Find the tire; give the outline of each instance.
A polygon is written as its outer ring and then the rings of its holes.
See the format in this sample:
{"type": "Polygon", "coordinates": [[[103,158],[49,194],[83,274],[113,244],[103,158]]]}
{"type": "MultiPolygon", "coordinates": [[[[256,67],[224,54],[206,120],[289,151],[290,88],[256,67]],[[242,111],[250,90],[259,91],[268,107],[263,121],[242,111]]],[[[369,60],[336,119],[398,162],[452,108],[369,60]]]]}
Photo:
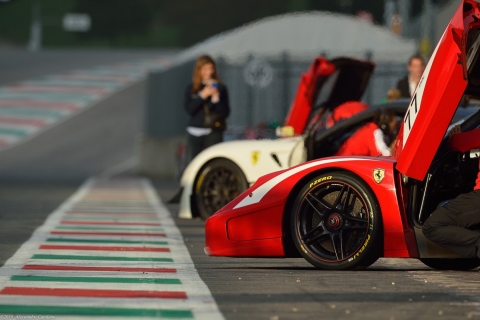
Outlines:
{"type": "Polygon", "coordinates": [[[363,181],[354,175],[346,172],[321,173],[308,181],[296,197],[291,214],[291,232],[295,246],[302,256],[310,263],[319,269],[336,270],[356,270],[363,269],[374,263],[383,253],[383,230],[379,206],[373,193],[363,181]]]}
{"type": "Polygon", "coordinates": [[[231,161],[224,159],[215,159],[204,166],[198,175],[194,187],[194,196],[196,208],[199,215],[203,220],[207,219],[224,206],[247,189],[248,185],[245,176],[240,168],[231,161]]]}
{"type": "Polygon", "coordinates": [[[467,271],[476,268],[480,266],[480,259],[457,258],[459,259],[424,258],[422,259],[418,259],[426,265],[434,269],[443,270],[462,270],[467,271]]]}

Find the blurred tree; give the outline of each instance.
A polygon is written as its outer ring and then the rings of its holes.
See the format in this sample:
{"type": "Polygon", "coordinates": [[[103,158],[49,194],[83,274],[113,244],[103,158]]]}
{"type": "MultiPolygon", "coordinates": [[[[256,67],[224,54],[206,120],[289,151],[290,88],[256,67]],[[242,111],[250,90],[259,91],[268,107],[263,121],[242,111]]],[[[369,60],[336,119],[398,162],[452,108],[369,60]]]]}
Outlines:
{"type": "Polygon", "coordinates": [[[310,0],[290,0],[289,8],[288,6],[289,11],[304,11],[309,9],[309,4],[310,0]]]}
{"type": "Polygon", "coordinates": [[[147,33],[151,25],[153,15],[149,7],[150,1],[140,0],[133,1],[129,0],[84,0],[78,1],[75,10],[77,13],[86,13],[90,15],[92,23],[90,31],[83,33],[78,33],[80,38],[106,38],[110,40],[111,44],[115,44],[121,36],[147,33]]]}
{"type": "Polygon", "coordinates": [[[268,16],[297,11],[316,10],[338,12],[349,14],[354,14],[359,11],[364,10],[371,12],[374,16],[376,22],[382,22],[384,0],[372,0],[368,1],[360,0],[267,0],[260,1],[254,0],[231,1],[219,0],[179,0],[175,1],[167,0],[156,1],[162,23],[179,28],[179,46],[188,46],[226,30],[235,28],[252,21],[268,16]]]}
{"type": "Polygon", "coordinates": [[[189,46],[208,37],[216,34],[242,25],[248,22],[264,17],[288,12],[288,6],[292,0],[268,0],[264,1],[252,0],[233,1],[217,0],[179,0],[175,1],[167,0],[161,0],[161,19],[164,24],[173,25],[179,29],[179,46],[189,46]]]}
{"type": "MultiPolygon", "coordinates": [[[[384,0],[244,0],[240,1],[227,0],[98,0],[13,0],[7,5],[1,6],[0,15],[0,43],[22,44],[28,40],[31,20],[31,5],[38,1],[41,5],[44,40],[45,46],[90,46],[103,47],[107,46],[126,47],[186,47],[222,32],[238,27],[250,22],[269,16],[298,11],[317,10],[339,12],[352,15],[363,9],[372,13],[377,23],[382,23],[384,0]],[[66,32],[62,27],[62,18],[67,12],[88,13],[92,20],[92,29],[86,33],[78,33],[66,32]]],[[[412,12],[417,10],[420,3],[412,0],[412,12]]]]}

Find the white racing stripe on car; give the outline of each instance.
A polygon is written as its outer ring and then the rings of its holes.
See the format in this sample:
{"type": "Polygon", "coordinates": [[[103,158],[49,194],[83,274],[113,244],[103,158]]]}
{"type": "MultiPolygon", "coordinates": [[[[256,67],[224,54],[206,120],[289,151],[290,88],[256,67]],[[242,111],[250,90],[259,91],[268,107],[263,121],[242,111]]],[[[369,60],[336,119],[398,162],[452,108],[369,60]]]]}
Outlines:
{"type": "MultiPolygon", "coordinates": [[[[278,184],[284,180],[300,172],[316,166],[331,163],[351,161],[365,161],[368,159],[356,158],[337,158],[331,159],[321,160],[310,162],[289,170],[283,173],[268,181],[252,192],[251,196],[247,196],[233,208],[236,209],[260,202],[263,197],[273,188],[278,184]]],[[[381,161],[374,158],[371,158],[367,161],[381,161]]]]}

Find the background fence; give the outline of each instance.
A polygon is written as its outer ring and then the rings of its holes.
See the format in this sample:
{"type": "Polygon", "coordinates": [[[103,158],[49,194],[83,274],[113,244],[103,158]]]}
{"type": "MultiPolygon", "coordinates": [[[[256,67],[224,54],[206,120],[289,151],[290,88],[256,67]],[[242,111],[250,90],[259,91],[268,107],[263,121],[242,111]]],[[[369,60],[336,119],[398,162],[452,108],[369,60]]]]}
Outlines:
{"type": "MultiPolygon", "coordinates": [[[[238,64],[228,63],[221,58],[217,59],[219,73],[222,80],[228,88],[230,98],[231,114],[227,120],[228,128],[225,139],[234,139],[266,137],[272,134],[274,128],[283,123],[298,86],[301,74],[306,71],[312,61],[295,61],[291,59],[286,54],[279,59],[258,59],[254,56],[249,56],[244,63],[238,64]]],[[[170,137],[184,135],[188,117],[183,105],[185,89],[191,78],[194,62],[190,61],[165,70],[150,73],[148,80],[147,105],[145,135],[151,137],[170,137]]],[[[385,98],[388,89],[395,87],[398,79],[406,75],[406,63],[378,63],[363,98],[364,102],[375,105],[385,98]]],[[[370,52],[365,52],[365,58],[375,61],[370,52]]],[[[326,53],[321,54],[328,57],[326,53]]]]}

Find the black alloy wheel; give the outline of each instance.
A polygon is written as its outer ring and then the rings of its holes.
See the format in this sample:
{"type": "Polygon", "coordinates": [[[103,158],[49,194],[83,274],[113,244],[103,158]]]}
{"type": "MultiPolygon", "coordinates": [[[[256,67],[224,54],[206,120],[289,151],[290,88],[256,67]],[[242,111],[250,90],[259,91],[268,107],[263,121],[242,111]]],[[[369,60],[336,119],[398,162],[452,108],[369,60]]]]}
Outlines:
{"type": "Polygon", "coordinates": [[[380,212],[376,199],[368,186],[360,179],[354,175],[346,172],[332,172],[320,174],[307,182],[296,198],[291,215],[291,231],[295,245],[302,256],[314,266],[321,269],[340,270],[362,269],[372,264],[382,255],[383,245],[383,230],[380,212]]]}
{"type": "Polygon", "coordinates": [[[201,170],[194,185],[194,191],[196,207],[201,218],[205,220],[247,189],[248,185],[245,176],[240,168],[231,161],[224,159],[216,159],[206,164],[201,170]]]}
{"type": "Polygon", "coordinates": [[[434,269],[443,270],[461,270],[465,271],[470,270],[476,268],[480,266],[480,260],[478,259],[459,258],[457,259],[433,258],[420,258],[419,260],[428,266],[434,269]]]}

